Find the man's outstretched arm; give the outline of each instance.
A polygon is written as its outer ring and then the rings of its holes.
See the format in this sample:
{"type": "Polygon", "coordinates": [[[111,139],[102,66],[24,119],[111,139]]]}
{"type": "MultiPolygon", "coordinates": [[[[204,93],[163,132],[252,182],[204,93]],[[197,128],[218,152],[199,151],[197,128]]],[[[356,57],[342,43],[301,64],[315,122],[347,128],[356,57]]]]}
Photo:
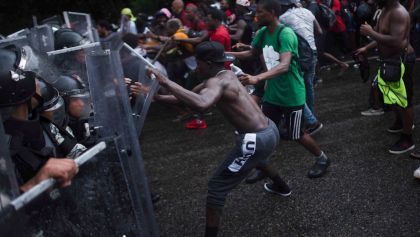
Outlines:
{"type": "Polygon", "coordinates": [[[222,94],[223,88],[217,80],[213,79],[209,79],[206,83],[204,87],[198,94],[192,91],[187,90],[182,87],[176,83],[170,80],[163,75],[158,71],[154,69],[150,68],[149,71],[155,75],[161,86],[167,89],[179,100],[183,102],[192,108],[201,111],[205,111],[213,105],[218,101],[222,94]]]}
{"type": "Polygon", "coordinates": [[[260,81],[268,80],[278,76],[289,71],[291,62],[292,56],[291,52],[285,52],[280,54],[280,63],[276,66],[269,70],[258,75],[254,76],[247,74],[244,75],[239,78],[241,82],[242,83],[247,85],[250,84],[256,84],[260,81]]]}

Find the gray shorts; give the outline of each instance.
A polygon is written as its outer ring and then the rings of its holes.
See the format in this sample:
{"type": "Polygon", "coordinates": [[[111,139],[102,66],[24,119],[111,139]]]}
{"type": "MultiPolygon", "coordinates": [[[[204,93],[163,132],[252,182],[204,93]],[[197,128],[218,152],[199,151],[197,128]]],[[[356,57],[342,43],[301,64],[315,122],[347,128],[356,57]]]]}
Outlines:
{"type": "Polygon", "coordinates": [[[280,140],[279,131],[273,121],[269,120],[268,127],[261,131],[254,133],[246,133],[237,135],[235,146],[224,161],[217,169],[209,181],[208,185],[207,206],[213,208],[223,208],[227,194],[245,179],[252,169],[266,163],[268,158],[274,151],[280,140]]]}

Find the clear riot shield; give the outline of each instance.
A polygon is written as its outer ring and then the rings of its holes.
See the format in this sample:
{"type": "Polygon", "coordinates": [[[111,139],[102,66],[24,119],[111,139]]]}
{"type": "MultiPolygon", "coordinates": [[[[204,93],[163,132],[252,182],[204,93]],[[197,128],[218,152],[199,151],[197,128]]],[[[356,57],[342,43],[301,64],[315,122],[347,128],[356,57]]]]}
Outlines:
{"type": "Polygon", "coordinates": [[[19,36],[17,37],[12,38],[8,38],[1,40],[0,41],[0,48],[3,48],[10,45],[22,46],[29,45],[29,41],[27,37],[28,36],[19,36]]]}
{"type": "MultiPolygon", "coordinates": [[[[3,40],[0,40],[0,48],[3,48],[12,45],[19,47],[24,49],[24,54],[21,56],[25,58],[26,65],[26,69],[37,73],[42,78],[50,83],[54,83],[59,76],[59,72],[51,61],[45,55],[43,50],[47,50],[49,46],[45,47],[39,44],[34,44],[34,43],[38,37],[33,37],[31,33],[26,36],[22,36],[14,38],[7,38],[3,40]],[[42,47],[40,48],[34,48],[36,47],[42,47]]],[[[47,45],[49,44],[53,46],[53,42],[48,34],[39,34],[35,33],[42,39],[45,35],[47,38],[47,45]]],[[[41,32],[46,30],[42,29],[41,32]]],[[[52,30],[50,33],[52,34],[52,30]]]]}
{"type": "Polygon", "coordinates": [[[28,35],[30,32],[30,30],[26,28],[24,29],[22,29],[18,31],[7,36],[7,38],[15,38],[28,35]]]}
{"type": "Polygon", "coordinates": [[[97,42],[74,47],[68,48],[47,52],[50,61],[54,64],[61,74],[67,75],[71,75],[80,79],[86,85],[88,85],[86,66],[86,56],[87,52],[100,48],[100,43],[97,42]]]}
{"type": "Polygon", "coordinates": [[[14,38],[7,38],[3,40],[0,40],[0,48],[3,48],[12,45],[25,49],[21,57],[24,57],[26,63],[25,68],[34,72],[50,83],[54,82],[59,74],[55,67],[45,55],[43,50],[47,50],[49,48],[48,44],[53,47],[52,29],[47,30],[44,28],[50,27],[46,26],[41,26],[38,34],[36,29],[26,36],[22,36],[14,38]],[[40,45],[42,44],[35,41],[41,40],[45,38],[46,45],[40,45]],[[36,35],[32,35],[33,32],[36,35]],[[51,33],[46,33],[48,31],[51,33]]]}
{"type": "Polygon", "coordinates": [[[158,236],[157,226],[155,220],[141,153],[138,139],[131,114],[131,110],[128,99],[127,89],[124,80],[120,57],[118,51],[104,50],[91,51],[87,55],[87,65],[90,91],[93,103],[94,117],[94,126],[98,128],[96,132],[101,138],[113,140],[115,145],[115,150],[109,152],[105,158],[108,162],[112,162],[115,170],[111,173],[118,174],[118,179],[114,178],[113,180],[116,184],[112,193],[121,195],[120,200],[114,204],[126,211],[124,218],[115,218],[117,226],[127,224],[133,227],[137,236],[158,236]]]}
{"type": "Polygon", "coordinates": [[[8,144],[8,139],[4,133],[3,124],[1,117],[0,118],[0,211],[6,206],[15,198],[18,196],[19,192],[16,176],[14,170],[14,168],[10,159],[8,144]]]}
{"type": "Polygon", "coordinates": [[[97,33],[96,34],[96,29],[93,27],[91,18],[89,14],[76,12],[70,12],[65,11],[63,14],[65,21],[67,27],[72,29],[79,33],[85,38],[89,39],[91,43],[92,42],[97,42],[99,41],[99,37],[97,33]]]}
{"type": "Polygon", "coordinates": [[[18,187],[16,175],[14,171],[14,165],[13,165],[10,157],[8,144],[9,138],[5,135],[2,120],[0,115],[0,236],[12,236],[25,235],[29,233],[29,231],[24,225],[18,228],[14,228],[18,225],[23,225],[27,219],[20,213],[15,212],[12,208],[11,203],[19,194],[19,189],[18,187]]]}
{"type": "Polygon", "coordinates": [[[54,34],[52,29],[50,25],[49,25],[43,24],[45,25],[39,25],[32,28],[31,28],[29,36],[30,46],[37,51],[41,53],[45,53],[54,50],[54,34]]]}
{"type": "Polygon", "coordinates": [[[133,97],[134,101],[132,103],[132,111],[134,119],[134,122],[138,136],[140,136],[141,131],[144,125],[148,110],[151,103],[154,95],[158,89],[159,85],[157,81],[149,77],[146,72],[146,67],[154,67],[151,63],[136,51],[128,45],[124,43],[120,48],[120,54],[124,75],[134,81],[142,83],[147,89],[137,96],[133,97]]]}

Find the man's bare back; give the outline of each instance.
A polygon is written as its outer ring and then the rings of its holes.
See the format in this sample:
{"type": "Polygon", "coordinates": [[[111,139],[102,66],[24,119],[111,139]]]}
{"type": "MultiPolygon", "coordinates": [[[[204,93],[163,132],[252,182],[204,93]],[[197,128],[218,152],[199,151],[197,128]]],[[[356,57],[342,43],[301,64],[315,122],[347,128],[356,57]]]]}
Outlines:
{"type": "MultiPolygon", "coordinates": [[[[218,81],[223,89],[223,93],[220,99],[216,104],[219,109],[234,127],[240,132],[254,132],[259,131],[267,127],[268,121],[267,117],[263,114],[261,110],[252,98],[247,92],[244,86],[239,81],[235,74],[231,71],[223,71],[207,81],[211,81],[213,80],[218,81]]],[[[206,84],[212,84],[207,82],[206,82],[206,84]]]]}
{"type": "MultiPolygon", "coordinates": [[[[160,84],[171,92],[177,100],[185,103],[194,109],[201,111],[205,111],[215,104],[229,122],[241,133],[256,132],[262,130],[268,126],[268,118],[263,114],[261,110],[248,93],[243,85],[239,81],[235,74],[231,71],[225,70],[221,70],[215,75],[206,80],[201,84],[197,86],[198,90],[188,91],[177,84],[171,81],[159,72],[157,70],[151,69],[152,72],[156,77],[160,84]]],[[[162,96],[159,99],[170,101],[162,96]]],[[[174,100],[173,96],[171,99],[174,100]]]]}

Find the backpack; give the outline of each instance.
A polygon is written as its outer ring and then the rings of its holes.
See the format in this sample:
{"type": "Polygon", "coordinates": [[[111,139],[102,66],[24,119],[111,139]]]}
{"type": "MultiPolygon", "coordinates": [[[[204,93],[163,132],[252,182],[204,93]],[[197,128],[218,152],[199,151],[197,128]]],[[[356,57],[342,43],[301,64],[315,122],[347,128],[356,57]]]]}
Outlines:
{"type": "MultiPolygon", "coordinates": [[[[301,69],[304,73],[308,71],[311,68],[314,57],[314,54],[312,49],[306,39],[305,39],[301,36],[299,34],[295,33],[297,37],[298,41],[298,50],[299,56],[297,59],[300,65],[301,69]]],[[[281,26],[281,28],[279,31],[276,39],[278,40],[282,31],[285,27],[286,26],[281,26]]],[[[281,42],[279,40],[278,45],[280,49],[280,44],[281,42]]],[[[265,34],[267,30],[265,27],[265,32],[262,32],[265,34]]]]}
{"type": "Polygon", "coordinates": [[[325,27],[329,28],[333,26],[334,25],[336,21],[336,17],[334,12],[329,6],[322,3],[318,3],[319,8],[320,12],[320,24],[321,24],[325,27]]]}

